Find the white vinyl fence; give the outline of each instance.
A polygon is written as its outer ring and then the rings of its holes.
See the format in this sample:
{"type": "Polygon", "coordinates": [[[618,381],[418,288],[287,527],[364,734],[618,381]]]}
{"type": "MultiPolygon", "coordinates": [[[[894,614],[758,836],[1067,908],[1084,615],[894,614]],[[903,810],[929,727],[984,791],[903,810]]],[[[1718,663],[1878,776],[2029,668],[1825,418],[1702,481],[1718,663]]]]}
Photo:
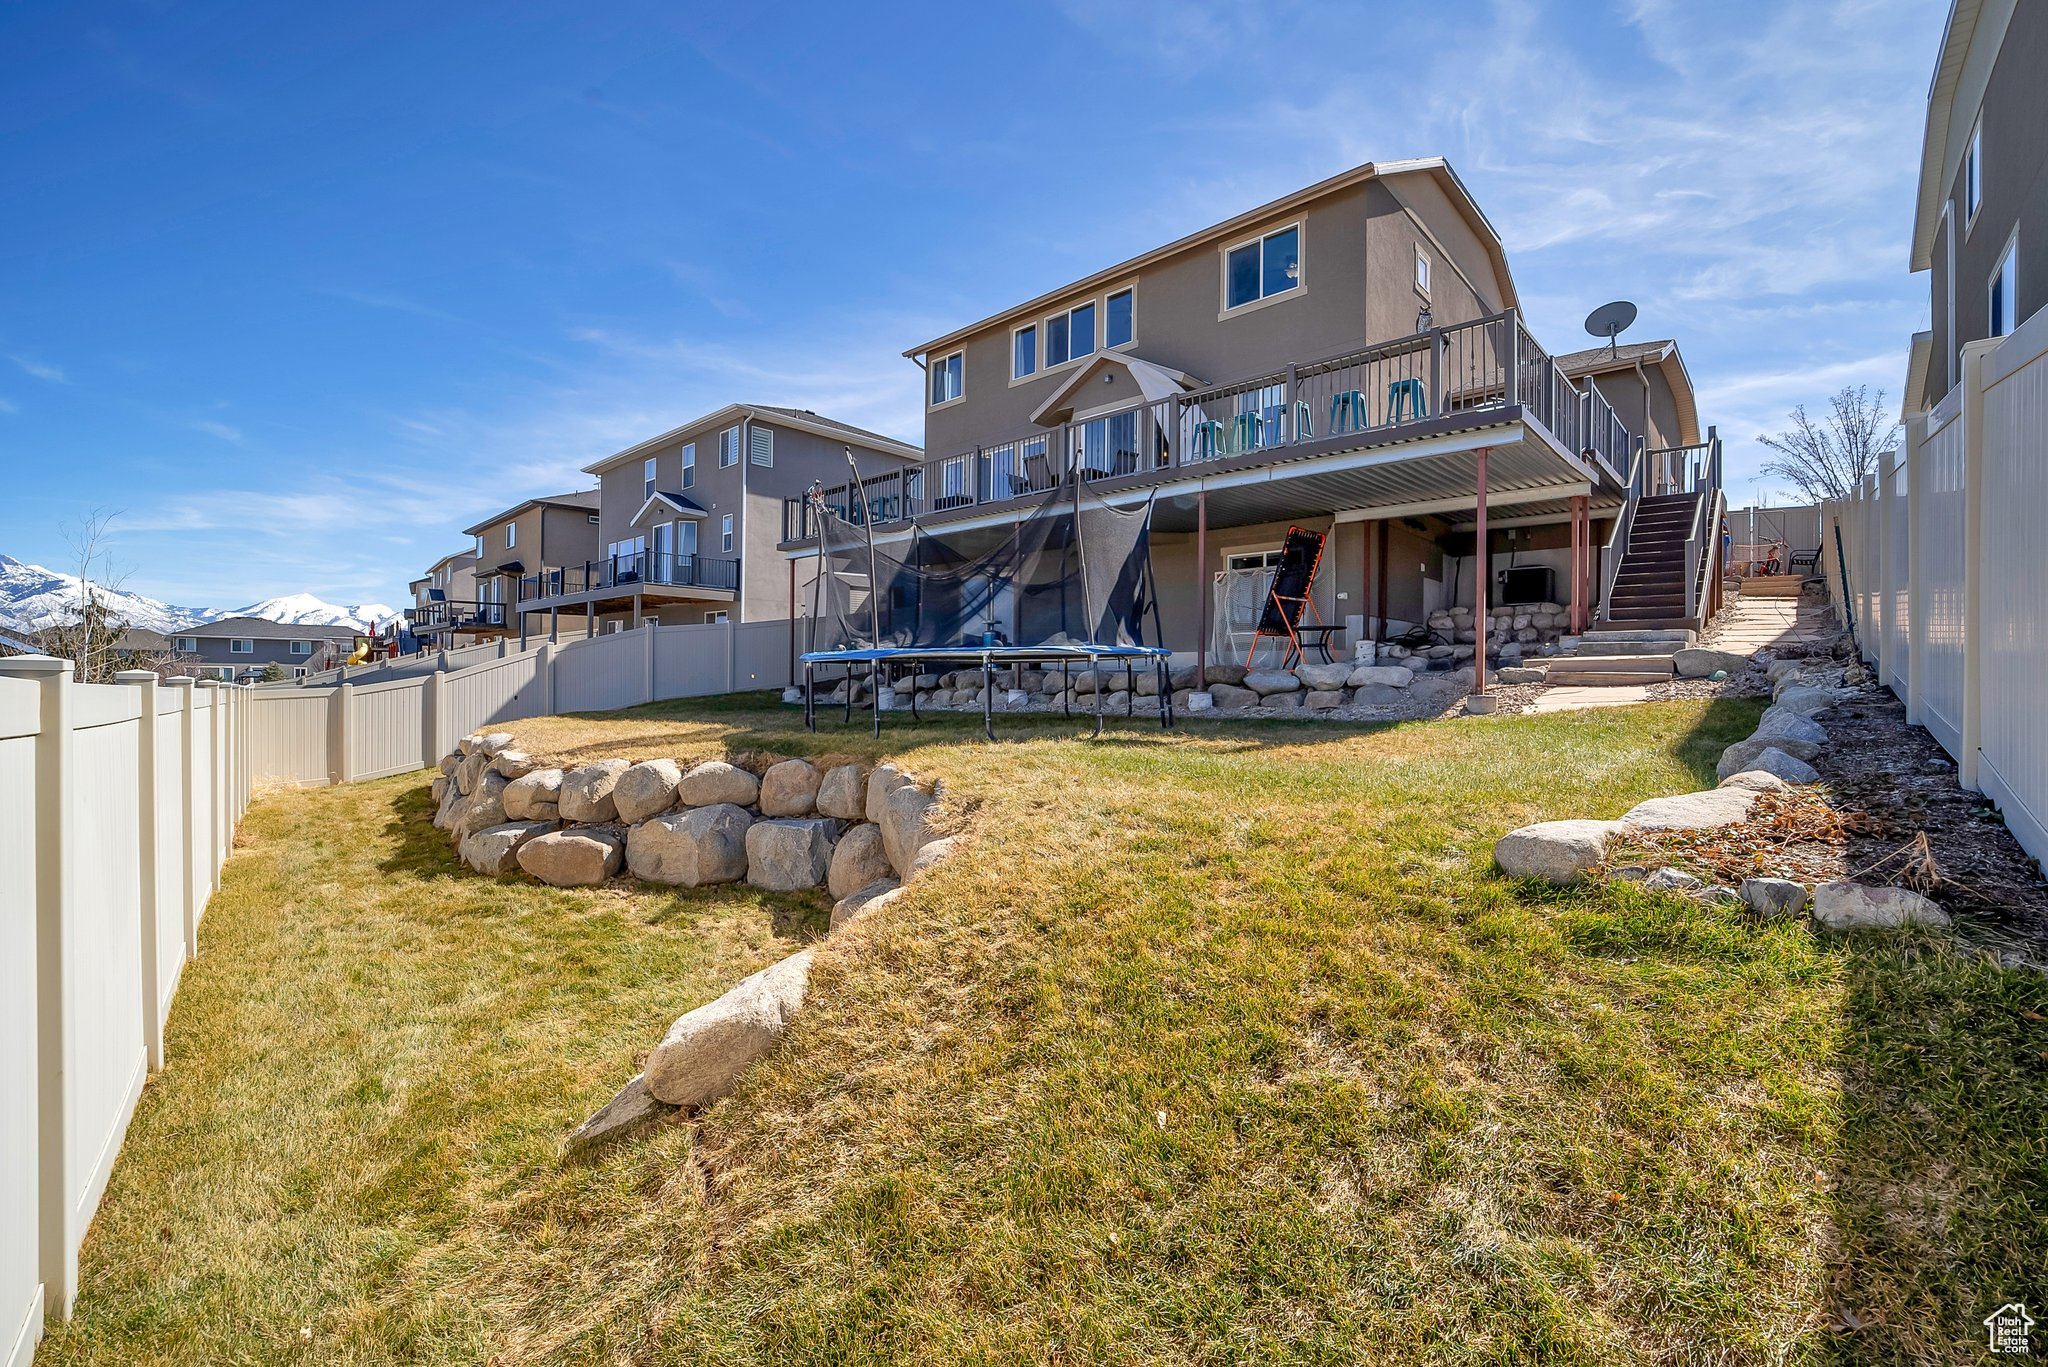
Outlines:
{"type": "Polygon", "coordinates": [[[1957,759],[1962,785],[1993,798],[2019,842],[2036,858],[2048,861],[2048,659],[2048,364],[2048,309],[2007,337],[1965,346],[1961,381],[1934,410],[1907,423],[1903,454],[1886,457],[1858,495],[1826,507],[1831,543],[1824,548],[1831,585],[1855,629],[1860,652],[1906,702],[1910,721],[1923,725],[1957,759]]]}
{"type": "Polygon", "coordinates": [[[425,672],[373,673],[368,684],[355,669],[331,686],[261,686],[249,692],[251,774],[256,782],[319,785],[351,782],[430,768],[467,732],[523,717],[606,710],[660,700],[784,686],[791,682],[791,625],[786,619],[759,622],[658,626],[650,623],[637,629],[559,643],[541,642],[526,649],[482,647],[449,661],[455,668],[425,672]]]}
{"type": "Polygon", "coordinates": [[[181,679],[161,684],[154,673],[123,674],[114,685],[77,685],[68,661],[19,656],[0,660],[0,1088],[0,1341],[7,1367],[28,1367],[47,1318],[65,1318],[77,1293],[77,1251],[105,1187],[146,1076],[163,1065],[163,1023],[247,798],[247,689],[181,679]]]}

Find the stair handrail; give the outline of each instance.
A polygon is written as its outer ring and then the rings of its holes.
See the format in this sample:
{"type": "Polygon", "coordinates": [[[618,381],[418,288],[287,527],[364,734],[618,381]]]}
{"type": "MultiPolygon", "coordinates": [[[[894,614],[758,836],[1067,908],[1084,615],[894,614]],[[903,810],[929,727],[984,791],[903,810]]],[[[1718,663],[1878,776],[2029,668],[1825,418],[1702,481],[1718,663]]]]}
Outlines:
{"type": "Polygon", "coordinates": [[[1685,546],[1685,614],[1688,619],[1698,619],[1702,594],[1702,569],[1710,555],[1711,545],[1718,540],[1719,515],[1718,508],[1721,492],[1721,448],[1716,428],[1710,426],[1704,454],[1693,480],[1695,499],[1693,521],[1685,546]]]}
{"type": "Polygon", "coordinates": [[[1646,466],[1647,454],[1643,438],[1637,437],[1634,442],[1627,483],[1627,496],[1603,549],[1605,568],[1596,620],[1609,620],[1613,592],[1626,552],[1647,471],[1646,466]]]}

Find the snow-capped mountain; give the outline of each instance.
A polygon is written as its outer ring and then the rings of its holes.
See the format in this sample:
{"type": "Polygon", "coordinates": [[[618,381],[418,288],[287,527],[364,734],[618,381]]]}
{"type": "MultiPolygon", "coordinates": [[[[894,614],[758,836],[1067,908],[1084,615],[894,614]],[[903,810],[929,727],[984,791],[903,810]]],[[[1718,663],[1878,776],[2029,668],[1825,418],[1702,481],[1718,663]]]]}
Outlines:
{"type": "MultiPolygon", "coordinates": [[[[191,608],[167,604],[147,596],[95,585],[93,591],[125,625],[161,633],[236,616],[252,616],[291,625],[345,626],[368,632],[399,615],[385,604],[337,606],[305,593],[264,600],[238,609],[191,608]]],[[[0,628],[27,630],[71,616],[82,602],[81,580],[76,576],[0,555],[0,628]]]]}

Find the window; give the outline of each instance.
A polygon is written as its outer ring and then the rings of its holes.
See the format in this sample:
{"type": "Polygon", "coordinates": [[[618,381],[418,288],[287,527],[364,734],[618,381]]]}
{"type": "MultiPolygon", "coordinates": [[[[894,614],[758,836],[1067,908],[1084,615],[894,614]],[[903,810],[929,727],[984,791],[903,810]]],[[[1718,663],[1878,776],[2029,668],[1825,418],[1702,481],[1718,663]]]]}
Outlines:
{"type": "Polygon", "coordinates": [[[254,654],[254,639],[240,638],[233,638],[230,643],[230,652],[238,654],[254,654]]]}
{"type": "Polygon", "coordinates": [[[729,619],[727,611],[723,610],[705,612],[703,621],[707,624],[725,624],[729,619]]]}
{"type": "Polygon", "coordinates": [[[643,502],[653,497],[656,485],[656,462],[654,458],[647,458],[643,463],[643,502]]]}
{"type": "Polygon", "coordinates": [[[485,552],[484,539],[483,534],[477,534],[474,538],[474,553],[480,561],[485,552]]]}
{"type": "Polygon", "coordinates": [[[1431,284],[1431,259],[1419,245],[1415,249],[1415,289],[1425,297],[1429,296],[1431,284]]]}
{"type": "Polygon", "coordinates": [[[1096,349],[1095,318],[1096,306],[1091,302],[1046,319],[1047,338],[1045,363],[1050,368],[1093,353],[1096,349]]]}
{"type": "Polygon", "coordinates": [[[772,429],[757,425],[749,429],[749,459],[751,464],[758,467],[772,467],[774,462],[774,433],[772,429]]]}
{"type": "Polygon", "coordinates": [[[739,457],[739,428],[736,426],[722,431],[719,436],[719,468],[728,468],[737,464],[739,457]]]}
{"type": "Polygon", "coordinates": [[[1130,289],[1125,289],[1109,296],[1105,302],[1104,336],[1103,343],[1105,348],[1112,348],[1128,344],[1134,338],[1134,292],[1130,289]]]}
{"type": "Polygon", "coordinates": [[[1994,337],[2003,336],[2011,332],[2017,324],[2016,311],[2016,241],[2009,242],[1991,279],[1989,289],[1988,336],[1994,337]]]}
{"type": "Polygon", "coordinates": [[[682,451],[682,473],[681,486],[685,489],[693,488],[696,459],[695,443],[684,444],[682,451]]]}
{"type": "Polygon", "coordinates": [[[698,525],[693,521],[680,521],[675,524],[677,551],[678,556],[689,557],[694,556],[698,549],[698,525]]]}
{"type": "Polygon", "coordinates": [[[721,520],[721,548],[724,553],[731,553],[734,548],[734,516],[726,513],[721,520]]]}
{"type": "Polygon", "coordinates": [[[1982,132],[1980,123],[1972,132],[1964,163],[1963,187],[1966,225],[1973,221],[1981,205],[1982,177],[1982,132]]]}
{"type": "Polygon", "coordinates": [[[310,656],[313,652],[313,642],[309,640],[292,640],[290,644],[290,654],[297,656],[310,656]]]}
{"type": "Polygon", "coordinates": [[[592,525],[599,525],[601,520],[598,514],[593,513],[586,516],[588,523],[592,525]]]}
{"type": "Polygon", "coordinates": [[[199,647],[197,638],[191,637],[177,637],[174,646],[175,652],[181,654],[197,654],[199,647]]]}
{"type": "Polygon", "coordinates": [[[964,356],[960,351],[934,360],[930,364],[930,404],[934,407],[961,399],[964,394],[964,356]]]}
{"type": "Polygon", "coordinates": [[[505,530],[505,545],[508,550],[516,547],[516,541],[517,525],[515,521],[507,524],[505,530]]]}
{"type": "Polygon", "coordinates": [[[1294,224],[1256,240],[1229,249],[1225,254],[1225,310],[1242,307],[1294,290],[1301,284],[1300,225],[1294,224]]]}
{"type": "Polygon", "coordinates": [[[1028,325],[1013,332],[1013,378],[1021,379],[1035,373],[1037,369],[1037,325],[1028,325]]]}
{"type": "Polygon", "coordinates": [[[307,667],[303,666],[295,666],[292,674],[296,678],[302,678],[307,677],[308,673],[307,667]]]}

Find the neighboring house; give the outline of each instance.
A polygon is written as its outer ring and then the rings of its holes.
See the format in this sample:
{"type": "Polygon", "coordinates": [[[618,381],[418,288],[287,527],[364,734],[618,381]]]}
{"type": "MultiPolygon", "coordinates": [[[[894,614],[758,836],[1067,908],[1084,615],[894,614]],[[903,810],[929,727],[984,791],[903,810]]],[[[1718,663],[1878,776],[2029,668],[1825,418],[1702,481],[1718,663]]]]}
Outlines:
{"type": "Polygon", "coordinates": [[[473,547],[442,557],[420,578],[409,584],[415,603],[404,615],[419,649],[433,649],[457,644],[464,634],[474,635],[478,624],[476,574],[479,553],[473,547]]]}
{"type": "Polygon", "coordinates": [[[776,548],[786,531],[784,506],[815,484],[845,480],[849,450],[863,476],[888,477],[916,466],[923,453],[917,447],[802,409],[736,403],[584,467],[600,481],[593,521],[599,549],[589,558],[547,555],[528,565],[517,589],[523,629],[556,636],[564,613],[587,634],[656,622],[670,625],[788,618],[801,586],[776,548]]]}
{"type": "MultiPolygon", "coordinates": [[[[829,505],[872,526],[880,543],[908,538],[911,518],[935,533],[1002,527],[1076,473],[1103,498],[1129,507],[1154,498],[1152,556],[1165,644],[1180,652],[1238,653],[1290,524],[1328,535],[1314,598],[1323,620],[1384,640],[1455,604],[1474,604],[1479,526],[1488,527],[1486,567],[1532,569],[1505,584],[1512,598],[1569,602],[1580,577],[1579,610],[1589,614],[1604,578],[1572,574],[1644,495],[1629,479],[1635,445],[1657,422],[1627,421],[1604,397],[1605,380],[1578,381],[1528,334],[1500,237],[1444,160],[1366,164],[930,340],[904,353],[924,369],[927,460],[895,480],[870,481],[863,509],[843,482],[826,492],[829,505]]],[[[1698,615],[1712,575],[1687,559],[1684,583],[1650,584],[1653,602],[1612,605],[1614,616],[1649,625],[1698,615]]],[[[1683,461],[1690,511],[1703,518],[1718,506],[1718,460],[1683,461]]],[[[797,560],[814,551],[804,503],[792,500],[782,554],[797,560]]],[[[1658,430],[1660,441],[1698,440],[1686,386],[1685,416],[1658,430]]],[[[1488,573],[1488,602],[1502,601],[1488,573]]]]}
{"type": "Polygon", "coordinates": [[[456,603],[467,614],[457,619],[452,633],[480,639],[522,634],[523,622],[517,609],[522,581],[544,574],[548,567],[593,566],[601,556],[597,488],[527,499],[464,530],[473,538],[475,602],[456,603]]]}
{"type": "Polygon", "coordinates": [[[245,682],[259,678],[270,664],[278,665],[289,679],[336,664],[353,652],[361,637],[352,627],[283,624],[255,617],[233,617],[160,634],[135,629],[123,634],[122,647],[143,653],[169,653],[174,673],[245,682]]]}
{"type": "MultiPolygon", "coordinates": [[[[1599,347],[1556,357],[1556,365],[1574,380],[1595,379],[1603,395],[1631,433],[1641,436],[1650,450],[1676,450],[1698,446],[1703,440],[1692,382],[1675,341],[1670,339],[1599,347]]],[[[1651,470],[1652,492],[1659,492],[1674,481],[1676,471],[1666,468],[1651,470]]]]}
{"type": "Polygon", "coordinates": [[[1929,271],[1931,328],[1914,337],[1904,411],[1909,415],[1932,409],[1959,382],[1961,348],[1971,341],[2009,334],[2048,300],[2048,158],[2043,156],[2042,137],[2048,120],[2048,6],[2016,0],[1957,0],[1952,4],[1929,94],[1910,261],[1913,272],[1929,271]]]}

